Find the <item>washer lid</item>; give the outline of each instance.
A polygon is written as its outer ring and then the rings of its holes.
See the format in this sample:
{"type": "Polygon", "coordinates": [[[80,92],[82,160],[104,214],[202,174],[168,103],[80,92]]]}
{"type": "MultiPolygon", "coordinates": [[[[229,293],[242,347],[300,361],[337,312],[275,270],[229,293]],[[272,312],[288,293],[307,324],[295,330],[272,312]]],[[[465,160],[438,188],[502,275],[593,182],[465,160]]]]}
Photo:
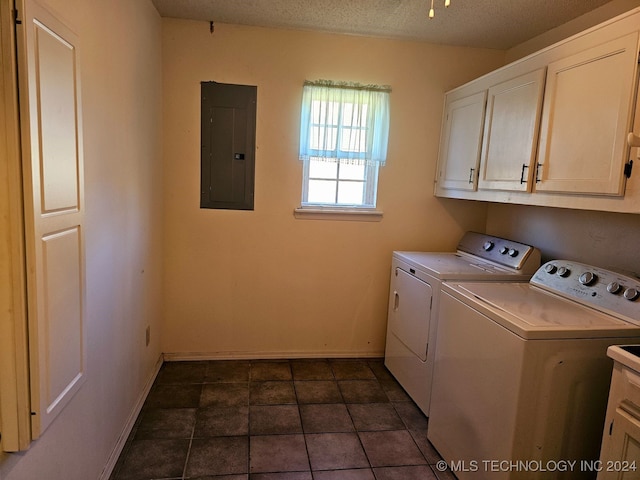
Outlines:
{"type": "Polygon", "coordinates": [[[502,280],[519,281],[527,281],[531,277],[531,273],[526,273],[483,260],[469,254],[448,252],[443,253],[395,251],[393,256],[426,273],[442,280],[487,280],[498,281],[502,280]]]}
{"type": "Polygon", "coordinates": [[[640,336],[640,326],[624,321],[613,316],[556,295],[526,283],[463,283],[443,285],[443,290],[486,315],[499,324],[525,339],[551,339],[621,337],[640,336]]]}

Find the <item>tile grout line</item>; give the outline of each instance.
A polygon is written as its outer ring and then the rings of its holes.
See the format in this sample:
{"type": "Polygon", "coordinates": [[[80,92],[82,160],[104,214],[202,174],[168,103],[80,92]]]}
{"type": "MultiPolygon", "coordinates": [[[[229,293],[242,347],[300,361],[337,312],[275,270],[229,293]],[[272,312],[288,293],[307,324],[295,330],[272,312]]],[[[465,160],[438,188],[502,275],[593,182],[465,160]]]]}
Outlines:
{"type": "Polygon", "coordinates": [[[195,416],[193,425],[191,429],[191,433],[189,441],[189,445],[187,449],[187,454],[186,456],[181,479],[183,480],[188,477],[186,473],[187,469],[189,460],[191,455],[191,451],[193,443],[196,425],[197,425],[198,413],[200,406],[201,400],[204,390],[204,386],[208,369],[208,364],[204,376],[203,381],[200,388],[200,395],[198,399],[198,405],[195,409],[195,416]]]}
{"type": "Polygon", "coordinates": [[[296,405],[298,410],[298,414],[300,419],[300,425],[301,429],[307,457],[307,461],[309,466],[309,472],[313,480],[314,476],[313,471],[311,464],[311,458],[310,454],[307,440],[307,436],[304,425],[302,421],[302,413],[300,407],[300,402],[298,396],[298,392],[295,385],[295,379],[293,366],[291,362],[290,363],[291,378],[294,391],[294,395],[296,400],[296,405]]]}

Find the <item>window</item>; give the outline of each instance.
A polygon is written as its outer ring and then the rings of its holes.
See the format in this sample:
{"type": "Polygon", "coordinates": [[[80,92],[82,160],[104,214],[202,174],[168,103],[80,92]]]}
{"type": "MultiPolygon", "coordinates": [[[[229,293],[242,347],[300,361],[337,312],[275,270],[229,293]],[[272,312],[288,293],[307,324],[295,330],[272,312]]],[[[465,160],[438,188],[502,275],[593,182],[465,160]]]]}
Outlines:
{"type": "Polygon", "coordinates": [[[355,208],[375,208],[379,167],[386,161],[389,120],[389,88],[354,84],[341,84],[325,81],[305,82],[301,112],[300,158],[303,162],[302,206],[323,206],[355,208]]]}

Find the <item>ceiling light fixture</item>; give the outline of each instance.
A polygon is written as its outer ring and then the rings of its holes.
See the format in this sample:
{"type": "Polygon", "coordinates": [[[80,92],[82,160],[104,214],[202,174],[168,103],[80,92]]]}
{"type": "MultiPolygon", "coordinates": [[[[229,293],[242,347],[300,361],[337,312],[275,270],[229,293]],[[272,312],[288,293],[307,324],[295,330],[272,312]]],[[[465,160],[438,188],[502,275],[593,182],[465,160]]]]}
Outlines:
{"type": "MultiPolygon", "coordinates": [[[[430,18],[428,19],[433,19],[435,16],[434,4],[434,0],[431,0],[431,5],[428,16],[430,18]]],[[[450,5],[450,0],[445,0],[444,2],[444,6],[447,7],[451,6],[450,5]]]]}

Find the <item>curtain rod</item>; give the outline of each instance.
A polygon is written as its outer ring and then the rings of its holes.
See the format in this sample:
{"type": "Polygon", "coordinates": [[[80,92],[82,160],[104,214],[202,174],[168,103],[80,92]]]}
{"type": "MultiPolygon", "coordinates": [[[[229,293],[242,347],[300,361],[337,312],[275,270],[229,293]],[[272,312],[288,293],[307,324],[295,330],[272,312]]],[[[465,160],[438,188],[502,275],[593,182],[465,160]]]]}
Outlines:
{"type": "Polygon", "coordinates": [[[363,85],[358,83],[350,82],[339,82],[321,79],[314,81],[304,80],[304,86],[323,86],[335,88],[340,88],[356,90],[375,91],[387,92],[391,92],[391,86],[387,85],[377,85],[373,84],[363,85]]]}

